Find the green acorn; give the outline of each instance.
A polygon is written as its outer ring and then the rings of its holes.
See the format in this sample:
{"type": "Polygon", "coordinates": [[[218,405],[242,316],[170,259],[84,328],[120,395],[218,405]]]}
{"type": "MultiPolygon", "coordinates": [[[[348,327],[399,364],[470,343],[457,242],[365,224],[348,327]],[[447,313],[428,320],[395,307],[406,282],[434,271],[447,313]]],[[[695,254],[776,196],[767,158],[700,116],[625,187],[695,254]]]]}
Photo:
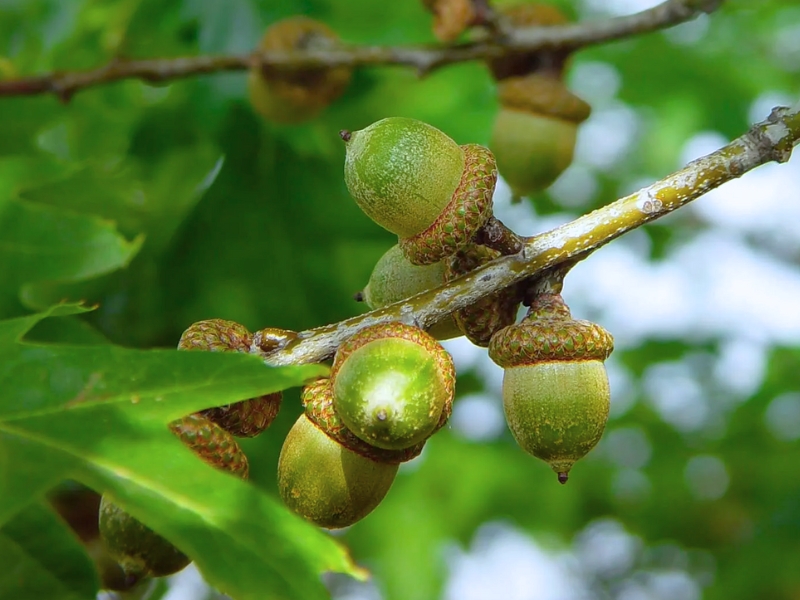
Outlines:
{"type": "MultiPolygon", "coordinates": [[[[167,540],[123,510],[104,494],[101,501],[99,515],[99,531],[111,557],[119,563],[129,580],[136,580],[147,577],[161,577],[178,572],[191,563],[190,559],[167,540]]],[[[227,471],[243,479],[248,477],[248,463],[246,457],[232,436],[223,429],[205,417],[196,414],[185,417],[170,424],[170,428],[186,446],[212,467],[227,471]]]]}
{"type": "Polygon", "coordinates": [[[415,456],[414,452],[401,453],[384,451],[370,447],[347,431],[333,411],[331,380],[326,378],[307,385],[303,390],[302,398],[306,411],[293,426],[283,444],[278,465],[278,488],[283,501],[292,511],[319,526],[334,529],[351,525],[363,518],[378,506],[393,483],[399,463],[415,456]]]}
{"type": "Polygon", "coordinates": [[[340,133],[346,144],[345,179],[347,187],[361,209],[378,224],[398,236],[401,250],[409,261],[418,265],[435,263],[469,243],[492,214],[492,198],[497,176],[494,158],[488,149],[474,144],[460,146],[438,129],[415,119],[391,117],[376,122],[361,131],[340,133]]]}
{"type": "MultiPolygon", "coordinates": [[[[370,309],[378,309],[422,292],[441,286],[444,282],[444,264],[439,262],[428,265],[414,265],[406,259],[398,245],[394,245],[376,263],[368,282],[362,293],[363,299],[370,309]]],[[[448,315],[427,330],[437,340],[444,340],[462,335],[452,316],[448,315]]]]}
{"type": "Polygon", "coordinates": [[[418,328],[398,323],[383,323],[363,329],[340,346],[335,356],[331,372],[335,412],[351,432],[370,445],[389,450],[402,450],[424,442],[442,423],[441,417],[446,406],[450,404],[454,395],[455,370],[450,355],[428,334],[418,328]]]}
{"type": "MultiPolygon", "coordinates": [[[[276,417],[279,411],[282,399],[282,392],[276,392],[251,399],[201,411],[203,415],[237,437],[253,437],[265,431],[276,417]]],[[[202,350],[216,352],[236,352],[249,353],[253,342],[253,336],[245,327],[235,322],[219,319],[211,319],[194,323],[183,333],[178,344],[178,350],[202,350]]],[[[261,332],[272,332],[276,334],[287,334],[292,333],[279,329],[266,329],[261,332]]]]}
{"type": "Polygon", "coordinates": [[[518,444],[527,452],[547,462],[557,474],[560,482],[565,484],[573,464],[589,452],[601,438],[609,414],[610,392],[604,361],[613,349],[613,338],[605,329],[591,322],[572,319],[569,309],[559,294],[542,294],[535,299],[526,318],[519,324],[505,328],[493,336],[489,348],[489,356],[504,369],[503,390],[504,409],[509,427],[518,444]]]}
{"type": "MultiPolygon", "coordinates": [[[[311,68],[299,70],[289,70],[267,65],[257,66],[251,68],[248,79],[248,90],[251,103],[258,112],[269,120],[278,123],[295,124],[312,119],[344,92],[352,78],[352,69],[345,67],[323,68],[311,68]]],[[[303,16],[295,16],[277,22],[268,28],[258,46],[259,51],[328,50],[342,47],[336,32],[323,23],[303,16]]]]}
{"type": "Polygon", "coordinates": [[[490,146],[497,159],[498,169],[511,188],[515,197],[529,196],[550,186],[572,162],[577,136],[578,125],[588,118],[591,109],[588,104],[570,92],[561,80],[551,75],[531,74],[525,76],[508,78],[498,84],[499,98],[501,107],[495,120],[490,142],[490,146]]]}
{"type": "MultiPolygon", "coordinates": [[[[489,295],[473,304],[455,312],[453,316],[458,327],[474,345],[484,347],[488,346],[492,335],[501,329],[515,323],[521,298],[516,285],[489,295]]],[[[449,281],[501,256],[500,252],[481,245],[471,244],[446,260],[445,279],[449,281]]]]}

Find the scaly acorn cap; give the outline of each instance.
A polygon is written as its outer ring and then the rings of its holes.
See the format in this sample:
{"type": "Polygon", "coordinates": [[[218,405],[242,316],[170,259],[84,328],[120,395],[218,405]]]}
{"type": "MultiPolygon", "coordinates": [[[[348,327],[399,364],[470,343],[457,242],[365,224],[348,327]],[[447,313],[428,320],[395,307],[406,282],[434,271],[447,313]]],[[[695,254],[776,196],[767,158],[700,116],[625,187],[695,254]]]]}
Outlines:
{"type": "MultiPolygon", "coordinates": [[[[282,400],[282,392],[276,392],[251,399],[205,410],[200,413],[236,437],[254,437],[265,431],[278,415],[282,400]]],[[[252,334],[243,326],[235,322],[221,319],[212,319],[194,323],[184,332],[178,344],[178,350],[198,350],[249,353],[253,341],[252,334]]],[[[284,330],[269,328],[261,331],[286,334],[293,333],[284,330]]]]}
{"type": "Polygon", "coordinates": [[[462,145],[466,159],[460,182],[451,200],[438,217],[425,231],[411,237],[399,239],[399,245],[405,256],[414,264],[427,264],[440,261],[470,243],[478,231],[493,214],[493,196],[498,174],[497,166],[494,155],[488,148],[475,144],[462,145]]]}
{"type": "MultiPolygon", "coordinates": [[[[545,72],[560,76],[563,70],[569,51],[540,50],[535,52],[525,52],[513,53],[488,61],[488,65],[494,78],[498,81],[511,77],[518,77],[537,72],[545,72]]],[[[517,28],[534,27],[545,27],[565,24],[569,19],[556,7],[549,5],[534,3],[515,5],[500,8],[500,14],[510,25],[517,28]]]]}
{"type": "Polygon", "coordinates": [[[503,107],[557,118],[577,124],[583,123],[591,114],[591,106],[570,91],[561,80],[554,77],[542,74],[531,74],[521,77],[514,77],[503,81],[498,84],[498,95],[500,103],[503,107]]]}
{"type": "Polygon", "coordinates": [[[411,447],[399,450],[388,450],[375,447],[357,437],[348,429],[334,409],[333,385],[330,378],[322,378],[306,385],[302,390],[301,399],[307,418],[322,431],[337,443],[363,457],[377,462],[389,464],[398,464],[411,460],[420,454],[424,446],[424,441],[411,447]]]}
{"type": "Polygon", "coordinates": [[[278,460],[278,487],[282,500],[292,511],[319,526],[332,529],[350,526],[366,516],[382,501],[392,484],[398,469],[398,464],[377,462],[352,451],[341,445],[318,427],[306,414],[302,414],[286,437],[278,460]]]}
{"type": "Polygon", "coordinates": [[[351,194],[361,209],[375,222],[398,236],[402,252],[412,263],[420,265],[435,263],[467,244],[492,213],[492,196],[497,175],[494,159],[488,149],[475,145],[460,146],[438,129],[415,119],[391,117],[376,122],[362,130],[353,132],[342,131],[340,135],[346,143],[345,182],[351,194]]]}
{"type": "Polygon", "coordinates": [[[451,42],[458,38],[476,19],[475,7],[472,0],[422,0],[425,7],[434,14],[433,32],[438,39],[443,42],[451,42]]]}
{"type": "Polygon", "coordinates": [[[501,106],[494,123],[490,141],[490,146],[496,157],[499,171],[512,189],[516,197],[528,196],[550,186],[572,162],[577,136],[577,125],[589,116],[591,109],[589,105],[569,91],[561,81],[553,77],[533,74],[523,77],[517,77],[504,80],[498,86],[501,106]]]}
{"type": "MultiPolygon", "coordinates": [[[[394,245],[377,261],[362,294],[364,301],[370,309],[376,309],[389,305],[425,291],[441,286],[445,282],[444,275],[445,267],[442,261],[428,265],[415,265],[406,259],[398,245],[394,245]]],[[[427,330],[435,339],[444,340],[463,335],[452,316],[448,315],[436,323],[427,330]]]]}
{"type": "MultiPolygon", "coordinates": [[[[511,286],[485,297],[471,305],[452,314],[460,329],[473,344],[483,347],[488,346],[491,338],[497,331],[515,323],[521,297],[516,286],[511,286]]],[[[481,245],[471,244],[446,260],[445,279],[449,281],[501,256],[500,252],[481,245]]]]}
{"type": "MultiPolygon", "coordinates": [[[[298,70],[282,69],[276,66],[257,65],[250,69],[248,80],[248,89],[251,102],[255,109],[269,120],[279,123],[294,124],[314,118],[345,91],[352,77],[352,70],[347,67],[317,67],[298,70]]],[[[338,35],[324,23],[302,16],[295,16],[276,22],[267,29],[258,46],[259,51],[328,50],[341,47],[338,35]]]]}
{"type": "Polygon", "coordinates": [[[377,324],[363,329],[343,343],[336,352],[330,376],[333,386],[335,411],[352,433],[373,446],[390,450],[401,450],[423,442],[447,421],[454,395],[455,371],[452,359],[437,341],[419,328],[395,322],[377,324]]]}
{"type": "MultiPolygon", "coordinates": [[[[99,530],[110,556],[119,563],[128,578],[133,581],[147,577],[162,577],[178,572],[192,561],[171,543],[118,506],[104,494],[102,498],[99,513],[99,530]]],[[[249,470],[246,456],[230,434],[207,418],[196,414],[187,416],[170,423],[170,430],[191,450],[205,462],[215,468],[227,471],[243,479],[248,477],[249,470]]]]}
{"type": "Polygon", "coordinates": [[[509,427],[517,442],[525,451],[547,462],[556,473],[561,483],[566,483],[571,466],[594,447],[602,435],[610,408],[610,392],[604,362],[613,349],[613,338],[604,328],[591,322],[572,319],[569,309],[559,294],[542,294],[535,299],[528,315],[520,324],[507,327],[493,336],[489,348],[489,356],[504,369],[503,392],[504,409],[509,427]]]}

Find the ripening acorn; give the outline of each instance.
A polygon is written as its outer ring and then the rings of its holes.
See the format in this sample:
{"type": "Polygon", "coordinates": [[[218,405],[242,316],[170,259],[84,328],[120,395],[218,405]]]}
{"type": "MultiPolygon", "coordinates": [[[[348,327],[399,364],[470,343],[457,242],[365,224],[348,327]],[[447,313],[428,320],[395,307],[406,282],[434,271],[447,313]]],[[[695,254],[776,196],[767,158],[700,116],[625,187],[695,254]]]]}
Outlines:
{"type": "Polygon", "coordinates": [[[389,450],[401,450],[423,442],[441,426],[441,419],[446,406],[451,403],[454,393],[455,370],[450,356],[435,339],[420,329],[400,323],[383,323],[363,329],[340,346],[335,356],[331,374],[334,408],[341,420],[354,435],[373,446],[389,450]]]}
{"type": "MultiPolygon", "coordinates": [[[[104,494],[101,500],[99,515],[99,527],[100,535],[111,557],[119,563],[128,578],[134,580],[150,577],[160,577],[170,575],[183,569],[191,562],[190,558],[163,537],[125,511],[104,494]]],[[[195,414],[180,419],[170,424],[170,428],[187,447],[212,467],[227,471],[243,479],[247,478],[249,472],[247,459],[231,434],[201,415],[195,414]]]]}
{"type": "MultiPolygon", "coordinates": [[[[398,245],[394,245],[378,260],[361,295],[370,309],[377,309],[394,303],[419,293],[441,286],[444,282],[445,265],[439,262],[428,265],[415,265],[406,259],[398,245]]],[[[463,335],[452,316],[448,315],[427,330],[435,339],[444,340],[463,335]]]]}
{"type": "MultiPolygon", "coordinates": [[[[236,437],[255,437],[268,428],[277,416],[282,402],[282,392],[275,392],[258,397],[218,407],[206,409],[200,413],[236,437]]],[[[254,338],[249,330],[242,325],[233,321],[218,319],[210,319],[193,323],[182,335],[178,344],[178,350],[202,350],[214,352],[249,352],[254,338]]],[[[260,332],[263,338],[264,332],[284,335],[292,333],[285,330],[269,328],[260,332]]]]}
{"type": "Polygon", "coordinates": [[[469,243],[492,214],[492,198],[497,176],[494,158],[489,150],[479,145],[471,144],[461,146],[437,128],[414,119],[399,117],[390,117],[376,122],[360,131],[340,133],[346,143],[345,182],[351,194],[361,209],[379,225],[398,236],[400,249],[409,261],[418,265],[435,263],[469,243]]]}
{"type": "MultiPolygon", "coordinates": [[[[256,65],[251,68],[248,79],[248,88],[251,104],[262,116],[275,123],[294,124],[313,119],[325,108],[342,95],[351,80],[352,70],[347,67],[317,67],[298,70],[289,70],[267,65],[256,65]]],[[[295,16],[276,22],[267,29],[258,46],[259,51],[319,50],[324,51],[340,48],[341,44],[336,33],[324,23],[302,16],[295,16]]]]}
{"type": "Polygon", "coordinates": [[[500,108],[495,120],[489,145],[496,157],[499,172],[509,185],[516,198],[529,196],[550,186],[572,162],[577,137],[578,125],[589,117],[591,109],[588,104],[570,92],[561,80],[549,75],[532,74],[524,76],[508,78],[498,84],[500,108]]]}
{"type": "Polygon", "coordinates": [[[331,383],[329,379],[321,379],[305,387],[303,391],[303,400],[307,411],[314,411],[320,423],[315,422],[308,413],[301,415],[284,440],[278,463],[278,485],[281,498],[292,511],[318,526],[332,529],[350,526],[363,518],[376,508],[388,492],[397,473],[399,461],[385,462],[347,448],[322,428],[330,423],[338,434],[339,427],[319,416],[330,410],[331,396],[331,383]]]}
{"type": "Polygon", "coordinates": [[[507,327],[493,336],[489,348],[489,356],[504,369],[503,392],[504,410],[509,428],[517,442],[525,451],[547,462],[556,473],[561,483],[566,483],[570,470],[575,462],[587,454],[600,440],[608,418],[610,403],[610,390],[604,362],[613,349],[613,338],[604,328],[588,321],[573,319],[559,294],[541,294],[534,301],[526,318],[519,324],[507,327]]]}

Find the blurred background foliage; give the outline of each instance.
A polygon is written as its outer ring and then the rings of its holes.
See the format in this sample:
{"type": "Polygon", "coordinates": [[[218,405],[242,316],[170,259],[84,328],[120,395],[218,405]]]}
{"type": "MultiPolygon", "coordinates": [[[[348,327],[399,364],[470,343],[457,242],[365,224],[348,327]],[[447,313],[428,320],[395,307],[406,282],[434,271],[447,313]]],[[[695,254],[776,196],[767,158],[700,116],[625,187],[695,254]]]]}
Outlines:
{"type": "MultiPolygon", "coordinates": [[[[352,298],[393,238],[363,215],[349,197],[342,178],[344,150],[336,132],[358,129],[389,115],[411,116],[438,126],[459,142],[487,143],[497,105],[496,88],[482,63],[448,66],[421,80],[408,68],[360,68],[346,94],[315,121],[297,126],[267,124],[248,106],[244,73],[203,76],[158,86],[130,80],[78,93],[66,105],[53,96],[0,98],[0,318],[24,314],[65,298],[100,304],[95,312],[46,322],[33,331],[35,339],[85,343],[103,338],[127,347],[173,347],[188,324],[206,318],[234,319],[252,329],[274,326],[299,330],[343,319],[363,310],[352,298]],[[34,257],[8,242],[20,240],[35,247],[34,257]],[[65,240],[74,240],[74,255],[63,254],[65,240]]],[[[757,369],[749,384],[734,394],[716,369],[737,337],[723,327],[694,333],[661,320],[661,328],[614,327],[601,299],[572,298],[569,278],[565,294],[578,316],[596,318],[619,337],[611,375],[615,408],[602,445],[576,468],[568,486],[560,487],[546,466],[523,454],[498,420],[497,377],[481,352],[450,344],[460,368],[459,395],[465,400],[451,427],[432,439],[421,458],[403,468],[389,496],[371,516],[340,535],[358,561],[373,571],[373,582],[357,585],[336,577],[329,582],[336,597],[404,600],[501,598],[512,600],[572,598],[668,599],[800,598],[800,442],[800,341],[796,311],[785,320],[786,336],[764,336],[750,323],[761,353],[736,352],[727,373],[757,369]],[[699,425],[685,426],[696,400],[706,411],[699,425]]],[[[575,164],[553,188],[515,209],[501,188],[497,203],[531,234],[594,208],[676,169],[692,153],[686,144],[730,140],[767,115],[771,101],[800,95],[800,9],[795,0],[731,0],[715,14],[671,30],[579,51],[570,63],[569,84],[596,108],[582,135],[575,164]]],[[[216,0],[6,0],[0,4],[0,78],[92,67],[110,60],[250,51],[267,24],[300,13],[325,21],[352,44],[435,43],[421,2],[216,0]]],[[[720,225],[688,209],[610,246],[628,244],[651,269],[720,225]]],[[[253,484],[276,494],[275,467],[283,437],[301,410],[294,391],[270,432],[246,443],[253,484]]],[[[554,1],[573,17],[591,18],[631,12],[655,4],[647,1],[554,1]]],[[[612,286],[621,299],[629,289],[649,303],[660,293],[623,269],[612,286]]],[[[743,282],[750,303],[770,311],[759,289],[743,282]]],[[[800,204],[800,186],[781,189],[785,203],[800,204]]],[[[797,272],[797,254],[778,257],[788,273],[797,272]]],[[[775,255],[774,249],[743,234],[748,246],[775,255]]],[[[717,311],[731,298],[721,295],[704,310],[717,311]]],[[[800,183],[797,159],[784,168],[800,183]]],[[[595,256],[575,271],[591,272],[595,256]]]]}

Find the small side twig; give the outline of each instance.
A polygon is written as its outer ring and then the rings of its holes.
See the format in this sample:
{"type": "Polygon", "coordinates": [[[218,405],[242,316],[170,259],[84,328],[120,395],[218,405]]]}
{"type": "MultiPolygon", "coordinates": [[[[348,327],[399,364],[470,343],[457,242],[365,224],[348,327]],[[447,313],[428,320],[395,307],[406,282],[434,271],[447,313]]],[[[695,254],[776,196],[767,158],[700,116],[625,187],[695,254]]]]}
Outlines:
{"type": "Polygon", "coordinates": [[[493,249],[504,255],[518,254],[521,251],[526,239],[516,234],[493,215],[479,231],[475,239],[477,243],[493,249]]]}

